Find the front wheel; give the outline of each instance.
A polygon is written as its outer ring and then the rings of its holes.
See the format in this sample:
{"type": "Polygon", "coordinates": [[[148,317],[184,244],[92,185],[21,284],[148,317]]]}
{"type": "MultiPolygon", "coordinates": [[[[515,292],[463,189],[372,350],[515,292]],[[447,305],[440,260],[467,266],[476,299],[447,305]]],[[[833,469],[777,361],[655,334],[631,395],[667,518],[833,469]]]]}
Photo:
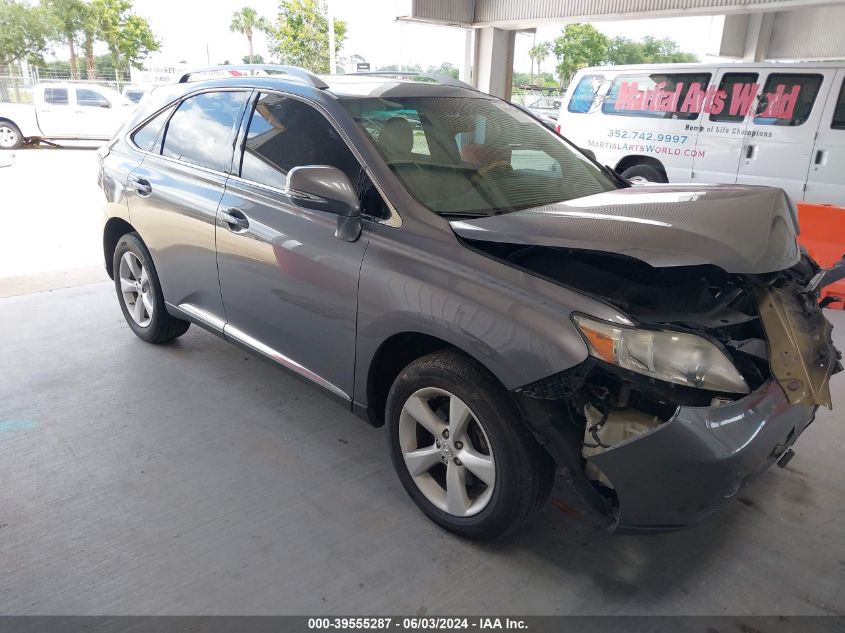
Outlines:
{"type": "Polygon", "coordinates": [[[406,491],[425,514],[445,529],[470,538],[485,539],[498,537],[524,524],[544,502],[550,492],[554,471],[552,461],[525,429],[518,410],[506,391],[485,368],[473,360],[455,351],[440,351],[421,358],[407,366],[396,379],[388,396],[387,409],[388,441],[393,465],[406,491]]]}
{"type": "Polygon", "coordinates": [[[158,276],[150,254],[144,243],[136,233],[128,233],[120,238],[115,250],[113,260],[113,272],[115,285],[119,302],[126,321],[135,334],[143,340],[152,343],[163,343],[174,339],[186,332],[190,323],[172,316],[167,312],[158,276]]]}
{"type": "Polygon", "coordinates": [[[6,149],[8,150],[21,148],[23,138],[19,128],[15,124],[10,121],[0,121],[0,149],[6,149]]]}
{"type": "Polygon", "coordinates": [[[640,178],[649,182],[656,183],[669,183],[665,173],[660,168],[649,165],[635,165],[623,171],[621,175],[624,179],[640,178]]]}

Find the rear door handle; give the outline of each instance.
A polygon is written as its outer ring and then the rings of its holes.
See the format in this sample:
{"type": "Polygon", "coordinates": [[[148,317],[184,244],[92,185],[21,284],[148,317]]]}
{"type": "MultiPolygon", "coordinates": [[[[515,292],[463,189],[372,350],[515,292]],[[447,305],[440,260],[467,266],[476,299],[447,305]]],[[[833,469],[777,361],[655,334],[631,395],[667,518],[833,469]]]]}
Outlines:
{"type": "Polygon", "coordinates": [[[756,146],[754,145],[749,144],[747,147],[746,152],[746,157],[747,159],[751,159],[755,158],[756,152],[756,146]]]}
{"type": "Polygon", "coordinates": [[[817,150],[815,156],[814,161],[814,165],[819,166],[826,164],[826,160],[827,150],[817,150]]]}
{"type": "Polygon", "coordinates": [[[133,177],[129,177],[128,182],[129,186],[141,197],[149,197],[152,192],[152,187],[148,180],[141,178],[133,177]]]}
{"type": "Polygon", "coordinates": [[[219,211],[219,216],[230,229],[236,232],[245,231],[249,226],[249,222],[246,216],[240,210],[234,209],[225,209],[219,211]]]}

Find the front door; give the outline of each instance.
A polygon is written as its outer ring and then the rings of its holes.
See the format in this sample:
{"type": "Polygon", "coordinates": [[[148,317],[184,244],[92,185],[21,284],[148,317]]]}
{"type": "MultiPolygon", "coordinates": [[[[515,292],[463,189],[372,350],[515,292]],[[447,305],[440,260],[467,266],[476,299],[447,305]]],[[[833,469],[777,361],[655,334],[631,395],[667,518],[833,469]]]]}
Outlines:
{"type": "Polygon", "coordinates": [[[819,126],[811,161],[804,200],[813,203],[825,203],[845,207],[845,69],[838,71],[819,126]]]}
{"type": "MultiPolygon", "coordinates": [[[[162,144],[157,139],[154,128],[148,136],[135,135],[133,142],[150,152],[128,178],[130,219],[152,254],[166,302],[179,307],[192,316],[221,330],[225,319],[217,275],[215,245],[215,220],[231,164],[235,136],[249,93],[241,91],[203,92],[184,99],[165,125],[162,144]]],[[[157,116],[149,124],[161,126],[157,116]]]]}
{"type": "Polygon", "coordinates": [[[350,399],[353,386],[358,277],[367,241],[366,232],[353,243],[335,237],[337,216],[329,212],[310,210],[297,206],[285,192],[287,174],[293,167],[305,165],[330,165],[340,168],[356,185],[362,173],[360,164],[330,122],[313,107],[293,97],[262,93],[255,106],[245,135],[239,178],[230,178],[220,208],[217,227],[217,258],[221,290],[228,320],[226,334],[321,385],[342,398],[350,399]]]}
{"type": "Polygon", "coordinates": [[[833,70],[821,68],[811,68],[804,71],[773,69],[761,74],[761,86],[755,111],[750,114],[744,137],[737,177],[737,183],[781,187],[795,201],[804,200],[804,190],[810,165],[815,133],[819,126],[826,98],[835,74],[833,70]]]}

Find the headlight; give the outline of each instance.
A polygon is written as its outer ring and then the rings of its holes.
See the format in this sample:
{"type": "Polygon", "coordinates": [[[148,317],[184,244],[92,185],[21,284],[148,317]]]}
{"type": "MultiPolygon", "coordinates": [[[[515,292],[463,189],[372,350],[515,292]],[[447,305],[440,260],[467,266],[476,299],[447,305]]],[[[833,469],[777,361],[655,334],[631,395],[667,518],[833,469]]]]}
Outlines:
{"type": "Polygon", "coordinates": [[[673,383],[714,391],[746,394],[750,392],[748,385],[731,361],[719,348],[704,338],[692,334],[663,330],[648,330],[623,327],[613,324],[577,315],[572,318],[587,341],[592,356],[625,369],[673,383]]]}

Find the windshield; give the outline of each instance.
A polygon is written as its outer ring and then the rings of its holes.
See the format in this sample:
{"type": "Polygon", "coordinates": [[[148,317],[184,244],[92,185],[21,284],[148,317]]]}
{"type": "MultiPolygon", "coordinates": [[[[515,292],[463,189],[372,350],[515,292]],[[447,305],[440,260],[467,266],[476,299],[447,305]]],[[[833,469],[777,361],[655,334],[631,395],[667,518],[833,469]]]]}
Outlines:
{"type": "Polygon", "coordinates": [[[516,107],[494,99],[459,97],[410,97],[397,99],[359,98],[342,100],[344,107],[364,130],[388,165],[416,200],[440,215],[481,217],[541,206],[616,189],[618,185],[611,177],[575,150],[559,136],[516,107]]]}

